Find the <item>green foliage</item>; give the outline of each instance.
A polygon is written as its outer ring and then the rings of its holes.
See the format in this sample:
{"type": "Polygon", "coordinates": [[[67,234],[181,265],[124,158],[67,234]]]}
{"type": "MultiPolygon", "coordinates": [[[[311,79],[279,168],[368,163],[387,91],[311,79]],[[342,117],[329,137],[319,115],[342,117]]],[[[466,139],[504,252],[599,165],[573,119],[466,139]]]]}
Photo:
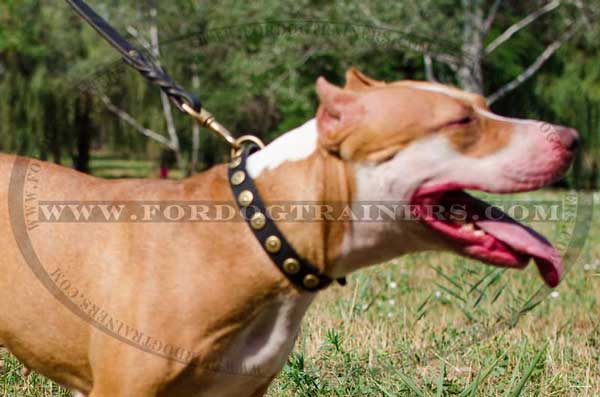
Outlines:
{"type": "MultiPolygon", "coordinates": [[[[174,78],[190,89],[194,74],[200,78],[198,94],[210,110],[235,131],[255,133],[268,141],[314,116],[317,103],[314,87],[315,79],[321,75],[341,85],[345,70],[351,66],[357,66],[378,79],[425,79],[422,56],[406,43],[427,45],[431,50],[460,55],[465,14],[462,0],[430,0],[415,2],[362,2],[354,0],[326,2],[312,0],[247,2],[229,0],[208,3],[177,0],[160,3],[156,19],[161,43],[161,62],[174,78]],[[387,28],[374,28],[374,23],[387,28]]],[[[158,91],[122,64],[115,52],[105,43],[63,3],[52,4],[37,0],[19,0],[0,3],[0,149],[57,160],[66,157],[77,157],[76,141],[80,131],[75,112],[83,88],[93,87],[96,91],[91,112],[93,147],[133,157],[159,159],[161,147],[137,132],[106,109],[97,94],[106,94],[116,106],[130,114],[142,125],[158,133],[167,134],[158,91]]],[[[537,76],[496,104],[494,110],[509,115],[541,119],[577,127],[584,138],[584,151],[567,181],[570,186],[596,188],[598,181],[598,130],[600,118],[600,57],[597,25],[589,15],[588,30],[583,30],[549,61],[537,76]]],[[[566,26],[575,9],[567,3],[558,10],[519,32],[490,56],[484,65],[485,90],[491,92],[520,74],[566,26]]],[[[144,39],[128,36],[139,48],[143,48],[152,19],[150,3],[120,3],[96,1],[91,4],[124,34],[134,27],[144,39]]],[[[488,39],[488,43],[537,6],[537,2],[507,1],[503,2],[488,39]]],[[[201,166],[207,167],[227,157],[227,148],[204,131],[201,146],[201,166]]],[[[192,143],[190,119],[176,114],[175,124],[184,150],[190,156],[192,143]]],[[[445,83],[456,84],[456,74],[449,68],[436,61],[434,68],[437,76],[445,83]]],[[[490,8],[492,0],[478,0],[490,8]]],[[[597,7],[600,2],[596,0],[586,6],[597,7]]]]}

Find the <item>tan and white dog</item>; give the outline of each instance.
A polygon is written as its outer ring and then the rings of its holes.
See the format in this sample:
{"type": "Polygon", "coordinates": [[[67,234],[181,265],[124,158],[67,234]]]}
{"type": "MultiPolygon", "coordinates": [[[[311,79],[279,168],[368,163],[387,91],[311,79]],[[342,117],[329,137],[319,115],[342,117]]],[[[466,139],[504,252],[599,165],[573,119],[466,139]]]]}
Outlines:
{"type": "MultiPolygon", "coordinates": [[[[269,259],[245,222],[101,223],[66,223],[44,224],[24,230],[17,219],[30,200],[80,202],[232,202],[225,164],[181,182],[138,180],[104,181],[44,162],[24,162],[12,156],[0,156],[0,343],[30,368],[90,397],[262,396],[283,366],[294,344],[305,311],[316,295],[295,289],[269,259]],[[15,193],[16,174],[24,176],[26,193],[15,193]]],[[[483,98],[438,84],[407,81],[388,83],[372,80],[354,69],[347,72],[347,86],[341,89],[320,78],[316,85],[321,104],[315,119],[286,134],[249,158],[248,168],[265,202],[331,202],[351,204],[372,201],[408,202],[419,220],[391,222],[330,221],[314,222],[278,222],[279,227],[298,252],[334,279],[404,254],[427,250],[450,250],[492,265],[521,268],[534,258],[547,284],[557,285],[564,270],[553,246],[533,231],[509,219],[479,218],[490,206],[462,192],[466,189],[503,193],[535,190],[559,178],[569,167],[578,138],[575,130],[536,122],[499,117],[490,112],[483,98]],[[431,215],[430,207],[463,204],[466,209],[462,222],[431,215]]]]}

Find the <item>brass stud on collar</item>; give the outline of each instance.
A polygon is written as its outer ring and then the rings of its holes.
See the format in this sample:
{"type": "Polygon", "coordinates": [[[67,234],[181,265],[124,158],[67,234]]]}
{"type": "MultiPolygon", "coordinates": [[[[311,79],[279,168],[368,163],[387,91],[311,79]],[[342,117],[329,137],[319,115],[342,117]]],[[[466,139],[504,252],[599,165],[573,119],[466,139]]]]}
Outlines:
{"type": "Polygon", "coordinates": [[[266,223],[266,219],[265,215],[259,212],[256,212],[252,217],[250,221],[250,224],[253,229],[258,230],[259,230],[265,227],[266,223]]]}
{"type": "Polygon", "coordinates": [[[245,190],[240,193],[238,197],[238,201],[241,207],[246,208],[251,204],[254,198],[253,194],[249,190],[245,190]]]}
{"type": "Polygon", "coordinates": [[[285,260],[283,264],[283,268],[285,272],[286,273],[290,275],[294,275],[300,272],[301,269],[299,261],[293,258],[289,258],[285,260]]]}
{"type": "Polygon", "coordinates": [[[268,252],[274,254],[278,252],[281,248],[281,240],[276,236],[271,236],[266,239],[265,243],[265,247],[268,252]]]}
{"type": "Polygon", "coordinates": [[[242,160],[242,158],[240,157],[234,157],[229,164],[229,167],[232,169],[236,168],[241,164],[242,160]]]}
{"type": "Polygon", "coordinates": [[[306,275],[303,281],[303,284],[306,288],[311,289],[317,288],[320,282],[320,281],[318,277],[312,274],[307,274],[309,275],[306,275]]]}
{"type": "Polygon", "coordinates": [[[235,186],[241,185],[245,180],[246,179],[246,175],[245,172],[240,170],[241,171],[237,171],[232,175],[231,179],[231,183],[235,186]]]}

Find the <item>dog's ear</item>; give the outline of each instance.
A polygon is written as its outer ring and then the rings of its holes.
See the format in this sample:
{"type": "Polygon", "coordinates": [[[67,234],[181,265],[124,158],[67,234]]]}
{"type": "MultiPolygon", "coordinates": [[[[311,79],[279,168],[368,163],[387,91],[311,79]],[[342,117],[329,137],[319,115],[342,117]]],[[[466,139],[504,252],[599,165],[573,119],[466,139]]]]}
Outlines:
{"type": "Polygon", "coordinates": [[[327,149],[334,151],[338,149],[340,144],[351,131],[351,127],[352,121],[356,119],[358,107],[356,104],[360,94],[355,92],[338,87],[330,83],[325,78],[321,77],[317,80],[316,88],[320,101],[320,106],[317,115],[317,127],[321,141],[327,149]]]}
{"type": "Polygon", "coordinates": [[[351,90],[359,90],[367,88],[384,86],[387,84],[384,82],[375,80],[367,76],[354,67],[353,67],[346,72],[346,84],[345,88],[351,90]]]}

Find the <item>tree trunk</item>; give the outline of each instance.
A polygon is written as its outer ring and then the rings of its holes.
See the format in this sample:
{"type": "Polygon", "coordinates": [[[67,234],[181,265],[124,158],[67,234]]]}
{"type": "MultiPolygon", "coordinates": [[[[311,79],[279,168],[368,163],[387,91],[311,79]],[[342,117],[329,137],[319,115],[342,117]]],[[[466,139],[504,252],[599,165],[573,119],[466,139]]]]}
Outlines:
{"type": "Polygon", "coordinates": [[[65,110],[68,106],[64,99],[54,98],[57,111],[53,117],[52,135],[51,135],[49,144],[53,162],[58,165],[62,165],[62,158],[65,141],[64,133],[65,125],[68,121],[67,113],[65,110]],[[59,114],[58,109],[61,109],[59,114]]]}
{"type": "Polygon", "coordinates": [[[74,168],[80,172],[89,173],[90,171],[90,157],[91,143],[93,134],[90,114],[92,109],[92,102],[89,94],[81,94],[76,103],[75,126],[77,142],[76,154],[74,158],[74,168]]]}
{"type": "MultiPolygon", "coordinates": [[[[190,172],[192,175],[198,172],[199,155],[200,147],[200,127],[198,123],[194,121],[192,130],[193,138],[192,150],[191,159],[190,172]]],[[[192,85],[194,92],[198,92],[200,87],[200,80],[197,73],[198,69],[197,65],[194,65],[193,72],[192,85]]]]}
{"type": "Polygon", "coordinates": [[[50,95],[43,96],[44,108],[44,121],[42,135],[43,142],[42,140],[40,147],[40,160],[44,161],[48,161],[48,151],[52,144],[56,130],[56,116],[57,108],[55,98],[50,95]]]}
{"type": "Polygon", "coordinates": [[[485,31],[484,26],[484,8],[485,2],[482,0],[462,0],[464,12],[462,59],[457,75],[458,82],[461,88],[467,91],[483,95],[484,91],[482,63],[484,54],[483,44],[485,31]]]}
{"type": "MultiPolygon", "coordinates": [[[[183,160],[179,138],[176,131],[171,104],[167,95],[162,90],[160,92],[164,115],[168,133],[170,138],[172,149],[174,151],[178,168],[185,174],[185,166],[183,160]]],[[[157,14],[157,10],[154,6],[150,11],[150,13],[152,22],[150,28],[151,49],[156,60],[157,66],[161,67],[160,57],[161,56],[159,40],[158,27],[156,20],[157,14]]]]}

